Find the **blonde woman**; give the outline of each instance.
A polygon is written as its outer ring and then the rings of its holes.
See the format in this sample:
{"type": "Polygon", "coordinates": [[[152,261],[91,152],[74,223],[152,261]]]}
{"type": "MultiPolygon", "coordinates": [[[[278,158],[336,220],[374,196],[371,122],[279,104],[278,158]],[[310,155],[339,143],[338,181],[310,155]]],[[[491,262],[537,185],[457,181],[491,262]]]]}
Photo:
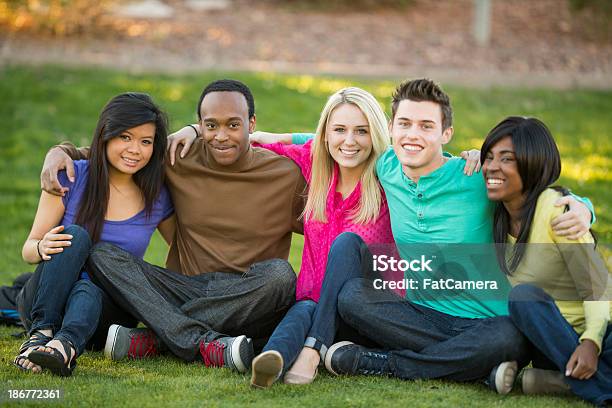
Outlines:
{"type": "MultiPolygon", "coordinates": [[[[310,383],[314,378],[319,360],[319,352],[310,346],[304,344],[307,338],[319,337],[318,328],[327,325],[328,316],[321,322],[313,321],[322,286],[328,254],[334,240],[340,233],[348,231],[358,234],[369,244],[393,242],[386,199],[376,177],[375,170],[376,159],[385,151],[390,141],[387,128],[387,121],[380,105],[372,95],[357,87],[342,89],[330,96],[321,114],[315,137],[302,145],[277,143],[262,146],[290,158],[299,166],[309,186],[308,195],[303,215],[304,225],[304,245],[301,268],[296,289],[296,303],[276,329],[263,351],[253,362],[252,386],[268,387],[288,369],[294,365],[284,376],[285,383],[295,384],[310,383]]],[[[274,140],[275,135],[255,134],[252,140],[265,142],[274,140]]],[[[278,139],[288,140],[287,135],[276,135],[278,139]]]]}

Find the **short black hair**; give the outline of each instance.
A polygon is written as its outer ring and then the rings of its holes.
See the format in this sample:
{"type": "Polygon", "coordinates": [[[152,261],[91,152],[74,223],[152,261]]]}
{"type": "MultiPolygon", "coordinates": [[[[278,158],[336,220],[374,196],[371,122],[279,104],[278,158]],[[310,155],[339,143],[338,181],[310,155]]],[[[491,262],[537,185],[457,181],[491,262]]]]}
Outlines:
{"type": "Polygon", "coordinates": [[[229,79],[220,79],[212,82],[205,87],[200,97],[196,110],[198,119],[201,120],[201,114],[200,110],[202,102],[205,96],[212,92],[240,92],[245,98],[247,103],[249,120],[255,115],[255,111],[254,98],[248,86],[240,81],[229,79]]]}
{"type": "Polygon", "coordinates": [[[421,102],[425,101],[437,103],[440,106],[442,114],[442,129],[445,130],[452,126],[453,116],[452,109],[449,96],[442,90],[440,86],[430,79],[423,78],[403,82],[397,87],[392,97],[392,119],[394,119],[399,105],[402,100],[410,100],[416,102],[421,102]]]}

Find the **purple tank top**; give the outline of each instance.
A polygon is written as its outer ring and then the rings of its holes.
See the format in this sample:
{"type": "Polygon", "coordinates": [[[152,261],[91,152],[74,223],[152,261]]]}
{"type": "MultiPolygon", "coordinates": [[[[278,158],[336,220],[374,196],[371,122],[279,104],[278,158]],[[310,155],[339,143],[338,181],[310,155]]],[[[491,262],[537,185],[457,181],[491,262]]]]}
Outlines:
{"type": "MultiPolygon", "coordinates": [[[[129,219],[118,221],[111,221],[105,220],[101,234],[100,241],[111,243],[123,249],[138,258],[143,258],[151,237],[160,222],[172,215],[174,210],[167,188],[164,185],[158,197],[155,201],[151,213],[148,218],[143,210],[129,219]]],[[[65,212],[60,225],[68,226],[74,223],[86,185],[88,177],[89,162],[85,160],[74,161],[75,171],[75,183],[69,181],[65,171],[59,171],[58,176],[61,185],[70,188],[63,198],[65,212]]]]}

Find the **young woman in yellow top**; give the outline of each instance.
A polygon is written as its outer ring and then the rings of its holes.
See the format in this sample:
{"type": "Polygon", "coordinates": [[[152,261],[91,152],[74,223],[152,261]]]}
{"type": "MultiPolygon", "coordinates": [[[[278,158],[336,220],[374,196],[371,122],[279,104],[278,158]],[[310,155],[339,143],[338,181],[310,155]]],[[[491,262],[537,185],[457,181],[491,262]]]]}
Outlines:
{"type": "Polygon", "coordinates": [[[498,202],[495,214],[494,234],[500,266],[508,275],[513,287],[509,300],[509,309],[512,320],[537,349],[533,358],[533,369],[526,369],[523,375],[523,388],[526,393],[546,392],[571,388],[574,393],[588,401],[600,405],[612,402],[612,327],[610,323],[610,308],[611,280],[607,268],[597,253],[593,236],[589,233],[575,241],[570,241],[551,232],[550,220],[564,211],[563,207],[555,207],[554,203],[560,196],[569,193],[564,188],[550,186],[559,178],[561,168],[560,155],[550,131],[541,121],[533,118],[509,117],[497,125],[486,138],[481,150],[481,159],[489,199],[498,202]]]}

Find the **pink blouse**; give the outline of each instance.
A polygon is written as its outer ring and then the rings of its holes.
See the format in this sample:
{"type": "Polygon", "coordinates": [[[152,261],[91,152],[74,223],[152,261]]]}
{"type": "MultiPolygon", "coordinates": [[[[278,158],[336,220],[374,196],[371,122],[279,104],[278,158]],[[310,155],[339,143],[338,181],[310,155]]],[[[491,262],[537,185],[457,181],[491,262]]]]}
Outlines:
{"type": "MultiPolygon", "coordinates": [[[[304,244],[301,268],[297,281],[296,300],[310,299],[318,303],[329,251],[335,238],[343,232],[352,232],[359,235],[368,244],[385,244],[394,242],[391,230],[388,205],[383,191],[379,216],[373,221],[367,224],[357,224],[351,221],[351,211],[358,205],[361,195],[361,185],[360,181],[350,195],[345,200],[336,190],[338,179],[339,168],[336,163],[327,199],[326,213],[327,223],[310,220],[304,220],[304,244]]],[[[258,145],[291,159],[299,166],[307,184],[311,184],[312,160],[311,153],[312,139],[302,145],[288,145],[279,143],[258,145]]]]}

